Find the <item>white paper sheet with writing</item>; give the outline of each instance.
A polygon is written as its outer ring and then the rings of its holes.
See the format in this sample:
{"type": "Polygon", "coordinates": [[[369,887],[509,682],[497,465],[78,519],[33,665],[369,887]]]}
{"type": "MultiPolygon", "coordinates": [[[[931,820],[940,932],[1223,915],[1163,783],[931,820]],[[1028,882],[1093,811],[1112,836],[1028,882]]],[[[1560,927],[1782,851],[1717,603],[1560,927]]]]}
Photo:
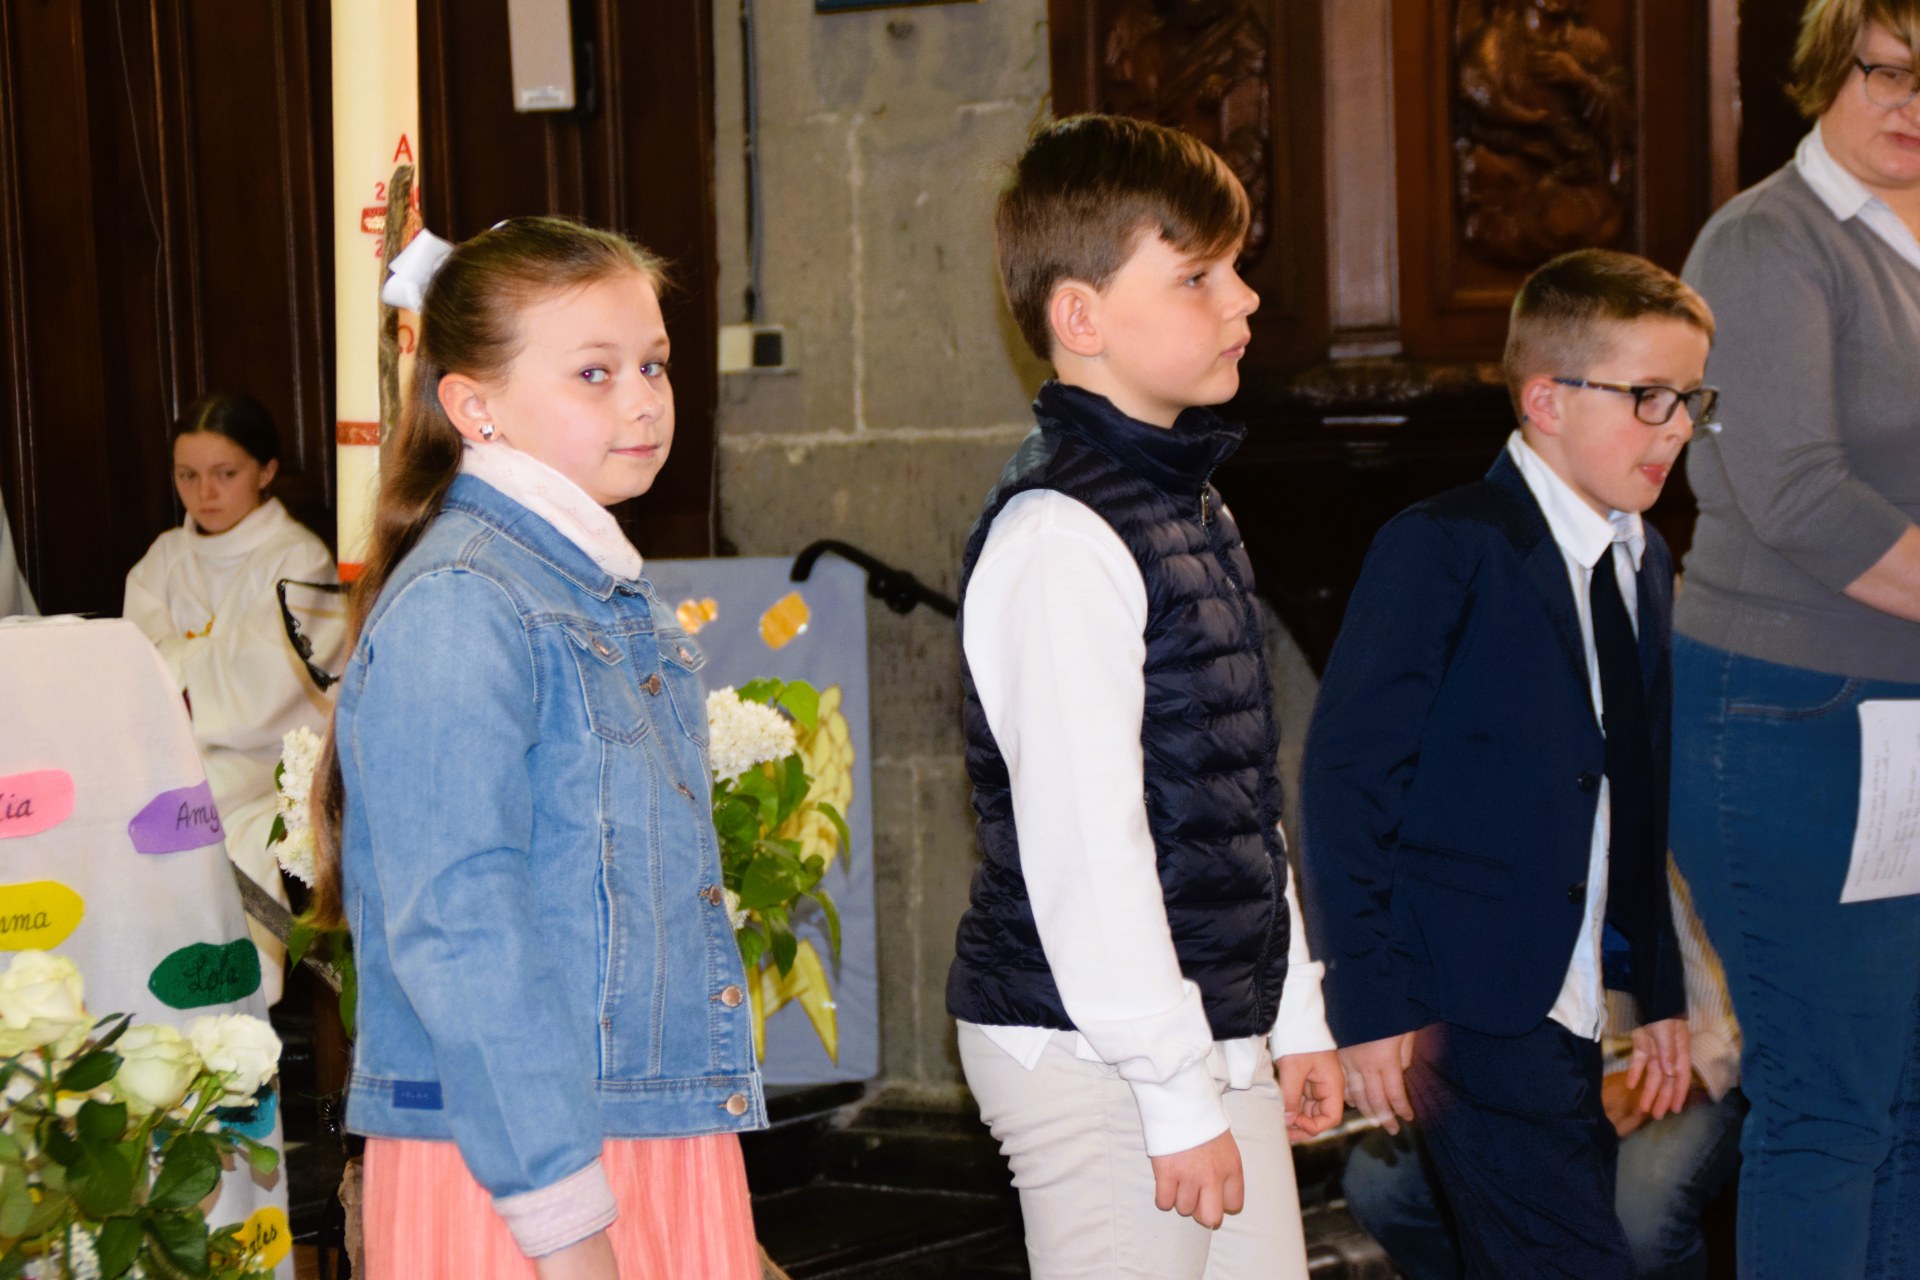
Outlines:
{"type": "Polygon", "coordinates": [[[1858,815],[1850,864],[1840,901],[1848,903],[1920,893],[1920,700],[1870,700],[1859,704],[1862,745],[1862,776],[1858,815]]]}

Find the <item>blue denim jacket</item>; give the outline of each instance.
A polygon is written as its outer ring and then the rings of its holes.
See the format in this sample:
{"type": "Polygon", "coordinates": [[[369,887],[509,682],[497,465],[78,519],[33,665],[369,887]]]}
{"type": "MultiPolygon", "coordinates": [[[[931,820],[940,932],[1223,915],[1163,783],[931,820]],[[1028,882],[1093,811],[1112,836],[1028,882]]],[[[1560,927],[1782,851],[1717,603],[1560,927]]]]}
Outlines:
{"type": "Polygon", "coordinates": [[[358,1030],[346,1123],[363,1135],[455,1140],[475,1179],[497,1198],[544,1189],[598,1159],[603,1138],[690,1136],[764,1128],[764,1101],[752,1050],[746,980],[729,924],[711,815],[701,654],[643,580],[617,581],[550,524],[476,478],[460,476],[439,515],[393,574],[370,614],[341,683],[335,724],[345,791],[342,855],[344,903],[359,967],[358,1030]]]}

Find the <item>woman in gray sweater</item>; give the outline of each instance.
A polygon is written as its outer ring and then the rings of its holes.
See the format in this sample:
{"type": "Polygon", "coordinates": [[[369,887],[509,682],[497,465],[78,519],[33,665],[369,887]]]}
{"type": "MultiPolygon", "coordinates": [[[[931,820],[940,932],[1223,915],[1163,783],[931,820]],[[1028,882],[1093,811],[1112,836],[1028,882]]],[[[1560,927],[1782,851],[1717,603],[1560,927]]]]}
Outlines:
{"type": "Polygon", "coordinates": [[[1722,389],[1719,431],[1696,437],[1686,465],[1701,511],[1676,610],[1673,849],[1724,964],[1746,1044],[1742,1080],[1753,1106],[1743,1138],[1738,1274],[1752,1280],[1920,1275],[1920,895],[1842,902],[1862,803],[1863,703],[1891,702],[1894,715],[1920,714],[1920,266],[1920,0],[1812,0],[1795,57],[1796,99],[1816,124],[1791,164],[1723,207],[1702,231],[1684,271],[1720,322],[1707,380],[1722,389]]]}

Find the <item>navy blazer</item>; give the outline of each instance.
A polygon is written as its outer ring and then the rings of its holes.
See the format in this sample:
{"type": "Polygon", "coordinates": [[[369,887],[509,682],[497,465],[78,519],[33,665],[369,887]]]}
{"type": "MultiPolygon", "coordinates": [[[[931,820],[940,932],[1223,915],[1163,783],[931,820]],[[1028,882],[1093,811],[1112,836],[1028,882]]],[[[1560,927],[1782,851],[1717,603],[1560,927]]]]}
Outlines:
{"type": "MultiPolygon", "coordinates": [[[[1309,732],[1302,778],[1303,896],[1315,951],[1324,962],[1328,1023],[1342,1047],[1388,1037],[1441,1019],[1492,1035],[1521,1035],[1546,1019],[1564,982],[1585,909],[1592,831],[1605,757],[1568,570],[1539,505],[1504,449],[1485,479],[1420,503],[1391,520],[1374,540],[1325,673],[1309,732]]],[[[1630,944],[1631,985],[1647,1021],[1685,1014],[1684,981],[1666,885],[1667,780],[1670,766],[1672,560],[1664,541],[1650,526],[1639,576],[1638,637],[1656,771],[1655,852],[1610,858],[1607,916],[1630,944]]]]}

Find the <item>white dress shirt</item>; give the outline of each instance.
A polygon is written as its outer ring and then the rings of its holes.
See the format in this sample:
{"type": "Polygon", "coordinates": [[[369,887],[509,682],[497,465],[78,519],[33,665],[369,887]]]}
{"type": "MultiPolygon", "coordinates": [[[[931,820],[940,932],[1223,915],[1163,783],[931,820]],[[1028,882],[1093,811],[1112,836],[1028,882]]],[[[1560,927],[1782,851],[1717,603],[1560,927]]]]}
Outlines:
{"type": "MultiPolygon", "coordinates": [[[[1035,490],[1016,496],[996,518],[967,587],[962,644],[984,713],[1009,770],[1024,882],[1053,978],[1075,1027],[1077,1056],[1112,1065],[1134,1090],[1150,1156],[1187,1150],[1227,1130],[1221,1089],[1249,1087],[1258,1061],[1260,1038],[1215,1043],[1196,984],[1183,978],[1170,932],[1144,800],[1142,732],[1147,598],[1140,569],[1119,535],[1089,507],[1057,491],[1035,490]]],[[[1292,922],[1289,967],[1271,1043],[1273,1057],[1334,1048],[1320,993],[1321,966],[1311,959],[1290,879],[1286,899],[1292,922]]],[[[985,1036],[1031,1070],[1055,1031],[1042,1027],[983,1026],[985,1036]]]]}
{"type": "Polygon", "coordinates": [[[1920,269],[1920,244],[1912,230],[1891,207],[1837,161],[1826,148],[1820,127],[1816,125],[1800,144],[1796,152],[1795,165],[1802,177],[1839,220],[1845,222],[1856,217],[1909,263],[1920,269]]]}
{"type": "MultiPolygon", "coordinates": [[[[1592,568],[1609,549],[1622,600],[1637,635],[1638,569],[1646,544],[1640,515],[1616,511],[1605,517],[1598,514],[1527,444],[1518,429],[1509,438],[1508,449],[1544,515],[1567,568],[1582,640],[1596,723],[1602,723],[1604,708],[1589,596],[1592,568]]],[[[1560,994],[1548,1016],[1581,1037],[1600,1040],[1608,1022],[1601,955],[1606,901],[1610,831],[1610,783],[1603,775],[1597,798],[1587,877],[1587,911],[1560,994]]]]}

